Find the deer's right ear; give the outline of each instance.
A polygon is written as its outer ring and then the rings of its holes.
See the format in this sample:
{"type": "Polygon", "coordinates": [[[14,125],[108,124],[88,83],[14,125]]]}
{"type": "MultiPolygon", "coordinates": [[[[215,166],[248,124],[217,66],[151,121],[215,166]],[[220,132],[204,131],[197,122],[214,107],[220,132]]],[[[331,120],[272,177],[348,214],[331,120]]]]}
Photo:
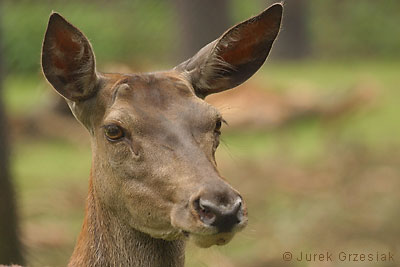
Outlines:
{"type": "Polygon", "coordinates": [[[95,95],[96,91],[96,85],[98,80],[95,68],[95,58],[90,43],[83,33],[64,19],[59,13],[52,13],[50,17],[43,44],[42,51],[42,66],[44,74],[47,79],[56,90],[60,94],[67,99],[74,101],[83,101],[95,95]]]}

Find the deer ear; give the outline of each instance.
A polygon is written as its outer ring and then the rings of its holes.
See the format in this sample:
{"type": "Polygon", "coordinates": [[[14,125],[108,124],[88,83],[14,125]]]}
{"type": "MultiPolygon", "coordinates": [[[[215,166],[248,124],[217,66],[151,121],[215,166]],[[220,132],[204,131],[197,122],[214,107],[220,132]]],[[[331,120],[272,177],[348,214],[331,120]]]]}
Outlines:
{"type": "Polygon", "coordinates": [[[68,99],[74,101],[82,101],[93,96],[96,92],[97,77],[95,67],[95,58],[90,43],[84,35],[84,34],[68,22],[58,13],[52,13],[50,17],[43,44],[42,51],[42,66],[44,74],[47,79],[59,94],[68,99]]]}
{"type": "Polygon", "coordinates": [[[175,67],[176,70],[183,72],[193,86],[198,96],[203,98],[210,94],[220,92],[234,87],[242,83],[252,76],[262,65],[265,61],[268,55],[274,41],[278,34],[280,27],[283,8],[281,4],[275,4],[265,10],[260,14],[240,23],[226,31],[221,37],[202,48],[195,56],[175,67]]]}

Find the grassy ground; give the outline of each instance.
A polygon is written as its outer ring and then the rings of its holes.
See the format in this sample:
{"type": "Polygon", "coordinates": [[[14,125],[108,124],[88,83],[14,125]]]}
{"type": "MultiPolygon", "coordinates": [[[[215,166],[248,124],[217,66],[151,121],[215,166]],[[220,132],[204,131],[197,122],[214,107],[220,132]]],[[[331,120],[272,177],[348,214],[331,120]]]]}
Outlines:
{"type": "MultiPolygon", "coordinates": [[[[249,226],[227,246],[202,250],[195,248],[190,244],[187,255],[187,266],[397,266],[389,262],[365,262],[361,264],[335,261],[331,265],[305,262],[283,262],[281,253],[289,251],[296,255],[301,251],[314,253],[327,251],[336,252],[400,252],[396,238],[400,233],[396,222],[400,218],[398,193],[400,168],[400,126],[396,122],[400,113],[398,84],[400,64],[391,62],[357,62],[351,63],[305,62],[267,64],[256,77],[259,83],[270,90],[282,91],[293,90],[306,90],[318,94],[327,94],[346,90],[357,84],[378,87],[375,105],[341,117],[327,121],[316,118],[299,121],[282,128],[265,131],[231,131],[225,135],[217,156],[221,171],[243,195],[248,204],[250,220],[249,226]]],[[[29,266],[64,266],[72,251],[82,220],[90,163],[89,145],[67,141],[59,138],[47,139],[31,137],[26,133],[13,138],[14,148],[12,158],[13,170],[19,195],[23,235],[27,250],[29,266]]],[[[11,118],[30,115],[38,106],[48,104],[48,88],[38,75],[30,77],[8,76],[5,86],[5,100],[11,118]]]]}

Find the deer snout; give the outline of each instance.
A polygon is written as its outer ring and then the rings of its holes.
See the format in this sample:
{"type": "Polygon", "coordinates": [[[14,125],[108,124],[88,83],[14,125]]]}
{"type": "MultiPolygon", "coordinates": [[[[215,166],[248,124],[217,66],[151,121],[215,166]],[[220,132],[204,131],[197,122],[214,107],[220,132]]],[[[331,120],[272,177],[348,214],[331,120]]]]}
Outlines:
{"type": "Polygon", "coordinates": [[[245,208],[242,202],[242,198],[238,195],[236,193],[234,197],[221,194],[214,195],[209,194],[203,195],[195,199],[192,204],[194,209],[197,213],[201,222],[208,226],[212,226],[216,227],[219,233],[224,233],[231,232],[235,226],[242,224],[246,221],[245,208]]]}

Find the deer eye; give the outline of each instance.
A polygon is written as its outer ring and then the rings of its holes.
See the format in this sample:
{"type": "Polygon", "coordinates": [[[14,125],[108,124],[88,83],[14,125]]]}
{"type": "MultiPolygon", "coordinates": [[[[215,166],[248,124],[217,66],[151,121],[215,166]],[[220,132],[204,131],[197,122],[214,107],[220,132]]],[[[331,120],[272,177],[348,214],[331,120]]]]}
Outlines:
{"type": "Polygon", "coordinates": [[[109,124],[111,125],[105,125],[104,128],[105,133],[106,137],[109,141],[116,141],[124,137],[124,133],[123,129],[119,126],[114,124],[109,124]]]}

